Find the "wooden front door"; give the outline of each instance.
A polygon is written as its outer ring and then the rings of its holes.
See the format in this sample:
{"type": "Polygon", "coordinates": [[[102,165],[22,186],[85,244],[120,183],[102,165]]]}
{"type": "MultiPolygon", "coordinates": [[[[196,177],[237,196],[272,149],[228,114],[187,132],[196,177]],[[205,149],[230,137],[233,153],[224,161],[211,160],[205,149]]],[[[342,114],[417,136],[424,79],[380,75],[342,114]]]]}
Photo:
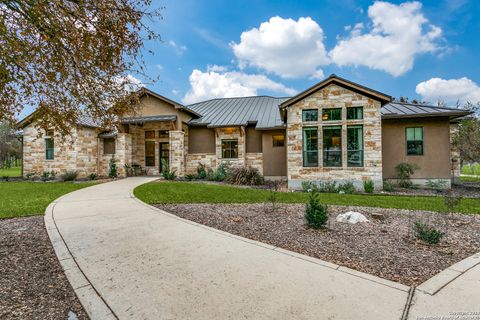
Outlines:
{"type": "Polygon", "coordinates": [[[164,169],[164,163],[169,166],[169,143],[167,142],[160,142],[159,145],[159,166],[160,172],[162,172],[166,169],[168,169],[168,167],[164,169]]]}

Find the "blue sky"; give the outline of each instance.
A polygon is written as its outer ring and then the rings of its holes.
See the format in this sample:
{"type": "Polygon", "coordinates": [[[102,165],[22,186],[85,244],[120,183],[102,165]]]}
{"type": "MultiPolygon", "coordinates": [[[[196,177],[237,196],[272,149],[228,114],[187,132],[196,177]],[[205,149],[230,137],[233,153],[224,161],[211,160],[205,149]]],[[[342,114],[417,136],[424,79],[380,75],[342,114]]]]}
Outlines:
{"type": "Polygon", "coordinates": [[[362,1],[281,1],[167,0],[153,4],[164,6],[163,19],[152,24],[163,38],[163,43],[147,43],[145,49],[154,51],[154,55],[145,54],[149,74],[160,79],[155,83],[145,83],[149,88],[179,102],[189,103],[217,97],[265,94],[276,96],[289,96],[305,89],[332,73],[391,95],[424,99],[434,103],[439,99],[453,105],[456,101],[480,101],[480,73],[478,32],[480,28],[480,1],[454,0],[411,2],[394,1],[386,2],[362,1]]]}

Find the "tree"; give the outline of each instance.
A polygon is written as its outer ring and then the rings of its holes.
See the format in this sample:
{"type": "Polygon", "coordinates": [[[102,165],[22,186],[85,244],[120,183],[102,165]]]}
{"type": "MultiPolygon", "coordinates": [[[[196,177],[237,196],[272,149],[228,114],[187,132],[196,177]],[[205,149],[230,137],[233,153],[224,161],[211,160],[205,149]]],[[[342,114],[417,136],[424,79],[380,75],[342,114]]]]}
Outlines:
{"type": "Polygon", "coordinates": [[[458,150],[460,154],[460,159],[470,162],[480,162],[480,120],[476,119],[472,119],[470,120],[466,120],[459,123],[457,131],[453,135],[452,140],[453,144],[458,150]]]}
{"type": "Polygon", "coordinates": [[[117,115],[134,110],[138,100],[137,96],[128,92],[138,88],[140,83],[133,75],[141,75],[146,77],[141,48],[146,40],[161,39],[146,23],[144,19],[160,17],[161,8],[148,11],[152,0],[0,0],[0,119],[7,119],[12,123],[26,105],[36,108],[40,126],[44,128],[52,127],[65,134],[78,119],[82,115],[90,116],[106,127],[114,124],[117,115]]]}
{"type": "Polygon", "coordinates": [[[17,159],[21,157],[21,144],[15,135],[15,131],[10,125],[10,124],[5,121],[0,121],[0,168],[10,165],[9,160],[12,158],[17,158],[17,159]]]}

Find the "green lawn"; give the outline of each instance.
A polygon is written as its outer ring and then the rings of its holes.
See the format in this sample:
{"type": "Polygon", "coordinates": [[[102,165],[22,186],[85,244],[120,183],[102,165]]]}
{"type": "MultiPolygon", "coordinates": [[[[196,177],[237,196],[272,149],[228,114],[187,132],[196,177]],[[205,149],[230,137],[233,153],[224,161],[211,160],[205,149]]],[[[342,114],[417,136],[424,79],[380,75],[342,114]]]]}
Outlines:
{"type": "Polygon", "coordinates": [[[461,181],[466,182],[480,182],[480,176],[462,176],[460,177],[461,181]]]}
{"type": "Polygon", "coordinates": [[[67,193],[92,185],[92,183],[53,182],[46,183],[38,182],[0,182],[0,218],[6,218],[36,215],[43,215],[46,208],[53,200],[67,193]]]}
{"type": "Polygon", "coordinates": [[[20,177],[21,175],[21,167],[11,167],[13,168],[4,169],[0,169],[0,179],[4,177],[20,177]]]}
{"type": "MultiPolygon", "coordinates": [[[[161,203],[254,203],[263,202],[268,199],[269,191],[212,184],[180,182],[153,182],[137,187],[134,191],[135,196],[145,202],[150,204],[161,203]]],[[[445,210],[442,197],[414,196],[406,196],[350,194],[333,194],[321,193],[320,198],[325,204],[346,205],[392,208],[425,210],[441,212],[445,210]]],[[[278,201],[286,203],[305,203],[309,194],[298,192],[291,192],[289,193],[278,193],[278,201]]],[[[461,204],[458,211],[464,213],[469,213],[480,214],[480,199],[464,199],[461,204]]]]}

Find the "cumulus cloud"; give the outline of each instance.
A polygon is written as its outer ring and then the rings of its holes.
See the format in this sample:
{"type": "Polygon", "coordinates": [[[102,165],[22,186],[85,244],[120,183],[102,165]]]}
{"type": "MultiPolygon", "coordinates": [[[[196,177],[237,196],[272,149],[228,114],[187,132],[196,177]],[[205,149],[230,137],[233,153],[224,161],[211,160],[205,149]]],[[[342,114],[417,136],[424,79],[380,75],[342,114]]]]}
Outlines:
{"type": "Polygon", "coordinates": [[[441,37],[442,31],[439,27],[429,23],[421,12],[422,4],[418,2],[407,2],[397,5],[387,2],[377,1],[368,8],[368,15],[372,21],[372,28],[367,32],[363,32],[363,24],[348,28],[351,32],[348,38],[339,41],[329,53],[330,57],[335,64],[342,66],[366,66],[370,68],[385,71],[395,76],[399,76],[412,69],[415,57],[419,54],[439,50],[438,41],[441,37]]]}
{"type": "Polygon", "coordinates": [[[248,74],[236,71],[218,71],[208,70],[204,72],[194,69],[189,77],[190,85],[190,89],[182,100],[186,104],[191,104],[197,102],[214,98],[235,97],[257,95],[257,90],[262,89],[269,90],[275,92],[288,95],[294,95],[296,91],[270,79],[264,75],[256,74],[248,74]]]}
{"type": "Polygon", "coordinates": [[[280,76],[284,78],[291,78],[309,76],[320,73],[319,67],[328,64],[329,60],[323,43],[324,35],[322,28],[313,20],[309,17],[304,17],[300,18],[296,21],[292,19],[285,19],[278,17],[273,17],[267,22],[262,22],[259,28],[253,28],[241,34],[240,43],[231,42],[231,46],[241,68],[248,66],[258,67],[266,71],[280,76]]]}
{"type": "Polygon", "coordinates": [[[452,79],[432,78],[426,81],[420,82],[416,87],[416,93],[420,95],[425,100],[433,102],[442,101],[446,103],[453,104],[457,102],[463,103],[467,102],[476,103],[480,102],[480,86],[470,79],[466,77],[463,77],[458,79],[452,79]]]}

